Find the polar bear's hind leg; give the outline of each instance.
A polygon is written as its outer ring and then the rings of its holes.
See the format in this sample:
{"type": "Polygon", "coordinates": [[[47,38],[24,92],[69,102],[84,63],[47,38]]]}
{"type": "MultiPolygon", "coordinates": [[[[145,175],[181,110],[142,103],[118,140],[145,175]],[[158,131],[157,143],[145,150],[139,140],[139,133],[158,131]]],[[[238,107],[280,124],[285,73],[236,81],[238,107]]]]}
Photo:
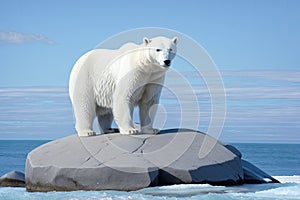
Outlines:
{"type": "Polygon", "coordinates": [[[96,135],[94,131],[93,130],[93,122],[96,116],[95,108],[95,104],[91,103],[85,103],[88,102],[93,102],[92,98],[84,93],[77,92],[74,96],[76,96],[76,98],[72,98],[73,110],[74,108],[75,126],[76,130],[79,136],[92,136],[96,135]]]}
{"type": "Polygon", "coordinates": [[[113,116],[112,111],[111,109],[105,109],[98,107],[97,110],[97,115],[99,126],[100,132],[103,133],[109,133],[114,131],[111,129],[111,125],[113,120],[113,116]]]}

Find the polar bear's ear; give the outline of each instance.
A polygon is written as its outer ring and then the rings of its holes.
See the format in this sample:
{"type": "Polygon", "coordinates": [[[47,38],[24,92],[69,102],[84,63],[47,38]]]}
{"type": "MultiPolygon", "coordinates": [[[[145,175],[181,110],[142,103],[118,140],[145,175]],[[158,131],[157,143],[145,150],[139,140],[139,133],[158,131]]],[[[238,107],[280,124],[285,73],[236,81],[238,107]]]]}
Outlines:
{"type": "Polygon", "coordinates": [[[173,43],[177,44],[178,40],[177,36],[176,38],[175,36],[172,40],[173,43]]]}
{"type": "Polygon", "coordinates": [[[146,37],[144,37],[143,40],[143,42],[147,45],[152,41],[146,37]]]}

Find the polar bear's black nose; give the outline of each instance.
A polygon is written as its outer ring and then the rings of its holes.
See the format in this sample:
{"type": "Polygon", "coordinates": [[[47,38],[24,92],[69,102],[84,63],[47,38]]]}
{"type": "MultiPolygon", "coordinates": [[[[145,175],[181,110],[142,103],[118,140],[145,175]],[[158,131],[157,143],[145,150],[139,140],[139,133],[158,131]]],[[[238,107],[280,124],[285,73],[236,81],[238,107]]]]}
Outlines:
{"type": "Polygon", "coordinates": [[[165,60],[164,63],[165,65],[170,66],[171,62],[170,60],[165,60]]]}

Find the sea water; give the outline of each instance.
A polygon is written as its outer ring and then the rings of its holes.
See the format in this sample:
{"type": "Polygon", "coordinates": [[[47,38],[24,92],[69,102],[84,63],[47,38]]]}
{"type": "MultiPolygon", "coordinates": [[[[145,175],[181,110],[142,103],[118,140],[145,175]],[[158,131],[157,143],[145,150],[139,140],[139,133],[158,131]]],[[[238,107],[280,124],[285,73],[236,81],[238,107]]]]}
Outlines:
{"type": "MultiPolygon", "coordinates": [[[[300,144],[262,144],[238,143],[233,145],[237,147],[242,153],[244,158],[278,179],[282,183],[262,184],[248,184],[240,186],[227,187],[223,186],[213,186],[206,184],[176,185],[170,186],[153,187],[131,192],[111,191],[85,191],[63,192],[49,192],[45,193],[39,192],[26,192],[26,188],[18,188],[4,187],[0,188],[0,200],[13,200],[17,199],[26,200],[35,200],[45,199],[56,200],[60,199],[69,200],[83,200],[88,199],[92,200],[101,199],[105,199],[109,200],[116,199],[122,200],[129,199],[159,200],[166,199],[205,199],[209,200],[220,199],[241,199],[245,200],[256,199],[260,200],[275,199],[300,199],[300,162],[299,158],[300,152],[300,144]]],[[[0,140],[0,170],[1,174],[14,170],[24,171],[26,157],[28,152],[40,145],[47,142],[46,140],[0,140]]]]}

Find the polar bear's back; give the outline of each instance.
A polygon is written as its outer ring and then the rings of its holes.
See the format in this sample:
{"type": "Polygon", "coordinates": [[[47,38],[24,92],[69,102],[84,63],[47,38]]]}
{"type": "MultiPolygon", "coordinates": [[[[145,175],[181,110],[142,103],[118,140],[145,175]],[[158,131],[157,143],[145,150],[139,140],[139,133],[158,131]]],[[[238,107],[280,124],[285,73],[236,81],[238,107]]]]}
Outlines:
{"type": "Polygon", "coordinates": [[[118,49],[119,54],[126,53],[124,52],[130,51],[134,49],[136,49],[140,46],[134,43],[128,42],[130,43],[127,43],[120,47],[120,49],[118,49]]]}
{"type": "Polygon", "coordinates": [[[131,51],[139,47],[139,45],[132,43],[126,43],[118,49],[112,50],[114,49],[95,49],[88,52],[79,58],[75,64],[73,68],[70,76],[69,85],[69,91],[71,99],[72,99],[74,92],[75,88],[80,84],[84,83],[86,85],[95,85],[100,80],[96,80],[103,75],[104,70],[107,70],[107,66],[115,59],[121,55],[131,51]]]}
{"type": "Polygon", "coordinates": [[[96,49],[90,51],[86,53],[78,59],[73,68],[71,72],[69,83],[69,91],[71,99],[74,93],[75,88],[81,83],[82,85],[83,81],[85,84],[89,82],[92,84],[93,80],[94,82],[97,76],[102,73],[108,64],[112,60],[116,57],[117,57],[118,53],[116,50],[96,49]]]}

